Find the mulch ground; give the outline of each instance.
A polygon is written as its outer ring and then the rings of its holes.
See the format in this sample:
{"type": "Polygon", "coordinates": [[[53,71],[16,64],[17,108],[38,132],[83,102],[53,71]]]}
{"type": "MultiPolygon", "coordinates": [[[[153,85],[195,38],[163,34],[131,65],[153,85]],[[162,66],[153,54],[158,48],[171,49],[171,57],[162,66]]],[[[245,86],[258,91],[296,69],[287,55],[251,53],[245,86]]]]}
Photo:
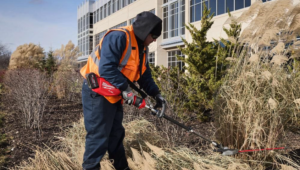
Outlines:
{"type": "Polygon", "coordinates": [[[7,113],[10,113],[5,116],[4,127],[0,132],[5,133],[8,137],[7,154],[8,160],[5,167],[9,168],[18,165],[23,161],[25,161],[29,158],[34,158],[35,154],[34,150],[38,148],[44,148],[48,147],[53,148],[57,148],[56,144],[59,139],[55,137],[61,136],[62,132],[67,128],[72,127],[73,122],[77,122],[81,118],[82,114],[82,107],[81,103],[76,103],[68,101],[52,98],[49,103],[46,109],[41,127],[41,133],[36,129],[24,128],[22,120],[21,113],[14,111],[13,112],[13,108],[8,109],[2,106],[1,110],[3,110],[7,113]]]}

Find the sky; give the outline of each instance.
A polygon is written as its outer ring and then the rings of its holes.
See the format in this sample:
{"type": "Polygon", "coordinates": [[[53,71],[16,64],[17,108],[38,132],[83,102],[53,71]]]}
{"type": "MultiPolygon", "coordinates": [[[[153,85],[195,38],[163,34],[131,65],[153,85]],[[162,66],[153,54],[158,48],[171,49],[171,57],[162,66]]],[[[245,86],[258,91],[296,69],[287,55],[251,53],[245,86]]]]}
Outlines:
{"type": "Polygon", "coordinates": [[[63,44],[66,45],[70,39],[77,46],[77,7],[85,0],[0,0],[0,43],[4,45],[12,52],[20,45],[31,43],[39,45],[47,52],[52,49],[53,50],[59,49],[63,44]]]}

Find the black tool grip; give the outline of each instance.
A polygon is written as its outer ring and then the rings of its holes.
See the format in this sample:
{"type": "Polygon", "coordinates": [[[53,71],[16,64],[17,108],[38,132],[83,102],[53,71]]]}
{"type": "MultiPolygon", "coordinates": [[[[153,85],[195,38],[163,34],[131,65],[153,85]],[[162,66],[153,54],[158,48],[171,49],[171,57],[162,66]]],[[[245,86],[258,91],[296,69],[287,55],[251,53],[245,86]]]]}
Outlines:
{"type": "Polygon", "coordinates": [[[175,124],[188,131],[192,130],[191,129],[191,127],[186,126],[183,124],[182,124],[175,120],[170,117],[169,117],[166,115],[164,115],[163,118],[168,119],[166,120],[170,121],[175,124]]]}
{"type": "Polygon", "coordinates": [[[86,74],[86,78],[88,85],[90,89],[94,89],[99,88],[98,80],[97,79],[97,75],[96,74],[91,72],[91,73],[86,74]]]}

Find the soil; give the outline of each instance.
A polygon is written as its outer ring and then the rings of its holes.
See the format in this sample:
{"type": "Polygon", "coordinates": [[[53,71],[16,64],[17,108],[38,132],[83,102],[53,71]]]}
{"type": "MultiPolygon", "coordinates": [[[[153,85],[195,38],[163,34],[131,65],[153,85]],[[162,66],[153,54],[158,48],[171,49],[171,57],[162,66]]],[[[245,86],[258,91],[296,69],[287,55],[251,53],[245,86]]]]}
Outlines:
{"type": "Polygon", "coordinates": [[[24,128],[22,120],[21,114],[15,111],[11,108],[9,109],[2,106],[1,110],[5,110],[3,111],[10,114],[5,115],[4,128],[0,129],[1,133],[5,133],[8,138],[8,145],[6,146],[8,149],[7,154],[8,160],[6,163],[5,168],[0,168],[1,169],[11,168],[30,158],[34,158],[35,154],[34,150],[38,148],[44,148],[48,147],[52,148],[56,148],[58,137],[60,137],[64,129],[72,127],[73,122],[77,122],[82,116],[82,103],[75,103],[70,101],[60,100],[56,98],[51,98],[49,103],[46,109],[41,127],[41,133],[36,129],[24,128]]]}

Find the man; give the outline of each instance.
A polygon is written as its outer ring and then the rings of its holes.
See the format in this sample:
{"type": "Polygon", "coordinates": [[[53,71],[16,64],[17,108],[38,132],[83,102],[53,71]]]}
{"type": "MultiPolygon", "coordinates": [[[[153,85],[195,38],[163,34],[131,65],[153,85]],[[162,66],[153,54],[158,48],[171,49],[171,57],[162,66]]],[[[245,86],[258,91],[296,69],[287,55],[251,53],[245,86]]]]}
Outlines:
{"type": "Polygon", "coordinates": [[[166,101],[160,94],[159,90],[152,78],[147,59],[148,51],[148,46],[160,36],[162,28],[162,20],[150,12],[143,12],[137,15],[136,20],[133,25],[110,31],[101,39],[99,44],[91,54],[88,59],[87,63],[80,71],[83,77],[88,73],[92,72],[103,78],[119,89],[123,94],[119,96],[102,96],[91,90],[88,86],[85,79],[82,89],[82,98],[85,126],[87,133],[85,150],[83,164],[83,169],[90,170],[100,169],[100,162],[107,150],[109,154],[109,159],[112,159],[114,167],[118,170],[129,169],[123,144],[125,133],[124,127],[122,126],[123,112],[121,101],[123,96],[125,103],[132,104],[134,95],[127,81],[137,82],[146,93],[156,99],[157,105],[161,107],[161,103],[166,101]]]}

